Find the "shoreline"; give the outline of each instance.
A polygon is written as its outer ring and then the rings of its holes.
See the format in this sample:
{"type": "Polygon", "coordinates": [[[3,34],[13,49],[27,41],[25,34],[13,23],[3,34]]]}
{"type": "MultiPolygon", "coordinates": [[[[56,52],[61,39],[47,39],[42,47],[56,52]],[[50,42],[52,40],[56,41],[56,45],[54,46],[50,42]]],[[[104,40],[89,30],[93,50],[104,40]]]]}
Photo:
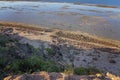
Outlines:
{"type": "Polygon", "coordinates": [[[34,31],[38,31],[51,32],[55,34],[53,35],[56,35],[60,37],[71,39],[78,41],[90,42],[99,44],[103,44],[107,46],[116,47],[120,48],[120,47],[119,44],[120,46],[120,41],[116,40],[109,39],[96,36],[97,35],[91,35],[87,33],[79,31],[75,31],[77,32],[73,31],[66,30],[56,29],[51,29],[46,27],[42,27],[33,25],[29,25],[21,23],[17,23],[13,22],[15,23],[9,22],[0,22],[0,26],[3,26],[17,28],[22,28],[28,30],[33,30],[34,33],[34,31]]]}

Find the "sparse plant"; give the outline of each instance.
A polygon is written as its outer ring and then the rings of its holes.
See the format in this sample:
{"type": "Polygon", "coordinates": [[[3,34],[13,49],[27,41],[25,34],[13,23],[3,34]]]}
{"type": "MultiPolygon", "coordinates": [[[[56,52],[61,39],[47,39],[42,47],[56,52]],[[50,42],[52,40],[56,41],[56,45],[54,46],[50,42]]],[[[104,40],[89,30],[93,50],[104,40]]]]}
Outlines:
{"type": "Polygon", "coordinates": [[[74,74],[81,75],[88,75],[89,73],[88,69],[86,68],[81,67],[79,68],[75,68],[74,70],[74,74]]]}
{"type": "Polygon", "coordinates": [[[46,48],[45,50],[47,51],[49,55],[55,55],[55,54],[54,50],[50,48],[46,48]]]}
{"type": "Polygon", "coordinates": [[[102,73],[103,72],[93,67],[86,68],[82,67],[79,67],[74,69],[74,74],[81,75],[94,75],[98,73],[102,73]]]}
{"type": "Polygon", "coordinates": [[[73,69],[72,65],[67,65],[66,67],[65,65],[64,73],[69,75],[74,74],[74,67],[73,69]]]}

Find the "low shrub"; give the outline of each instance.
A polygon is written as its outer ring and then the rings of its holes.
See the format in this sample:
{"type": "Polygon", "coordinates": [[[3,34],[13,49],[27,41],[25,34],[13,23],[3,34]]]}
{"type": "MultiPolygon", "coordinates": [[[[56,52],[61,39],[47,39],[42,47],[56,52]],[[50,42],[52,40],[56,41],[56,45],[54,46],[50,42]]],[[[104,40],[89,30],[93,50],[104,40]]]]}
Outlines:
{"type": "Polygon", "coordinates": [[[75,68],[74,70],[74,74],[81,75],[94,75],[98,73],[102,73],[103,72],[93,67],[88,68],[78,67],[80,68],[75,68]]]}
{"type": "Polygon", "coordinates": [[[70,75],[70,74],[74,74],[74,68],[70,65],[68,65],[64,67],[64,73],[70,75]]]}

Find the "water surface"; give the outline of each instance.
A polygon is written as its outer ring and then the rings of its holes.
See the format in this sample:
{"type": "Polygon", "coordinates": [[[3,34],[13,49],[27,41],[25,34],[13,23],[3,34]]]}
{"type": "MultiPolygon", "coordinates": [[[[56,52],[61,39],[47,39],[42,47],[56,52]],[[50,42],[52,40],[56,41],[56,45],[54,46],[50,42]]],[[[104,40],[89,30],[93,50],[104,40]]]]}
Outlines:
{"type": "Polygon", "coordinates": [[[0,4],[0,21],[14,22],[30,24],[35,25],[52,28],[64,29],[69,30],[81,31],[89,33],[93,35],[95,35],[107,38],[113,39],[120,40],[120,8],[111,8],[94,6],[79,4],[81,5],[76,5],[72,3],[60,3],[42,2],[28,2],[24,1],[24,2],[19,1],[11,2],[1,1],[0,4]]]}
{"type": "Polygon", "coordinates": [[[39,1],[43,1],[47,2],[45,1],[52,2],[60,2],[64,3],[62,2],[73,3],[83,3],[87,4],[85,3],[90,4],[94,4],[107,5],[116,6],[120,6],[120,0],[37,0],[39,1]]]}

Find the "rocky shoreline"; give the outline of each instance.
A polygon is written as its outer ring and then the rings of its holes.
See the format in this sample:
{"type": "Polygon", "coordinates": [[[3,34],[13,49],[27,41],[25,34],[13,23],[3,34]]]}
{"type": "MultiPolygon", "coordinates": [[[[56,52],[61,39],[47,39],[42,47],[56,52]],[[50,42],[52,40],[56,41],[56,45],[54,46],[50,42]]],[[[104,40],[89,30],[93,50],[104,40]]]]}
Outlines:
{"type": "MultiPolygon", "coordinates": [[[[79,67],[86,67],[84,68],[94,67],[100,70],[102,70],[106,73],[111,73],[114,75],[120,76],[120,66],[119,68],[120,60],[120,42],[118,41],[111,40],[95,37],[97,36],[92,36],[86,33],[80,32],[67,31],[63,30],[59,30],[55,29],[53,30],[46,28],[40,28],[26,25],[14,23],[6,23],[0,22],[0,34],[2,34],[9,35],[11,38],[18,39],[18,41],[22,44],[28,44],[32,46],[37,49],[36,55],[43,56],[47,59],[50,60],[55,61],[55,63],[62,65],[71,65],[76,68],[79,67]]],[[[29,56],[29,54],[24,53],[23,55],[29,56]]],[[[10,80],[10,79],[6,78],[3,80],[10,80]]],[[[83,80],[92,80],[87,78],[83,80]]],[[[13,80],[21,80],[21,79],[11,79],[13,80]]],[[[81,80],[79,79],[70,79],[73,80],[81,80]]],[[[49,79],[52,80],[58,80],[56,79],[49,79]]],[[[111,79],[114,80],[120,80],[118,79],[111,79]]],[[[102,79],[97,79],[100,80],[104,80],[102,79]]],[[[59,80],[63,80],[65,79],[61,79],[59,80]]],[[[25,80],[23,78],[22,80],[25,80]]],[[[108,79],[103,79],[106,80],[108,79]]],[[[36,80],[35,78],[34,80],[36,80]]],[[[47,80],[49,80],[48,78],[47,80]]]]}

